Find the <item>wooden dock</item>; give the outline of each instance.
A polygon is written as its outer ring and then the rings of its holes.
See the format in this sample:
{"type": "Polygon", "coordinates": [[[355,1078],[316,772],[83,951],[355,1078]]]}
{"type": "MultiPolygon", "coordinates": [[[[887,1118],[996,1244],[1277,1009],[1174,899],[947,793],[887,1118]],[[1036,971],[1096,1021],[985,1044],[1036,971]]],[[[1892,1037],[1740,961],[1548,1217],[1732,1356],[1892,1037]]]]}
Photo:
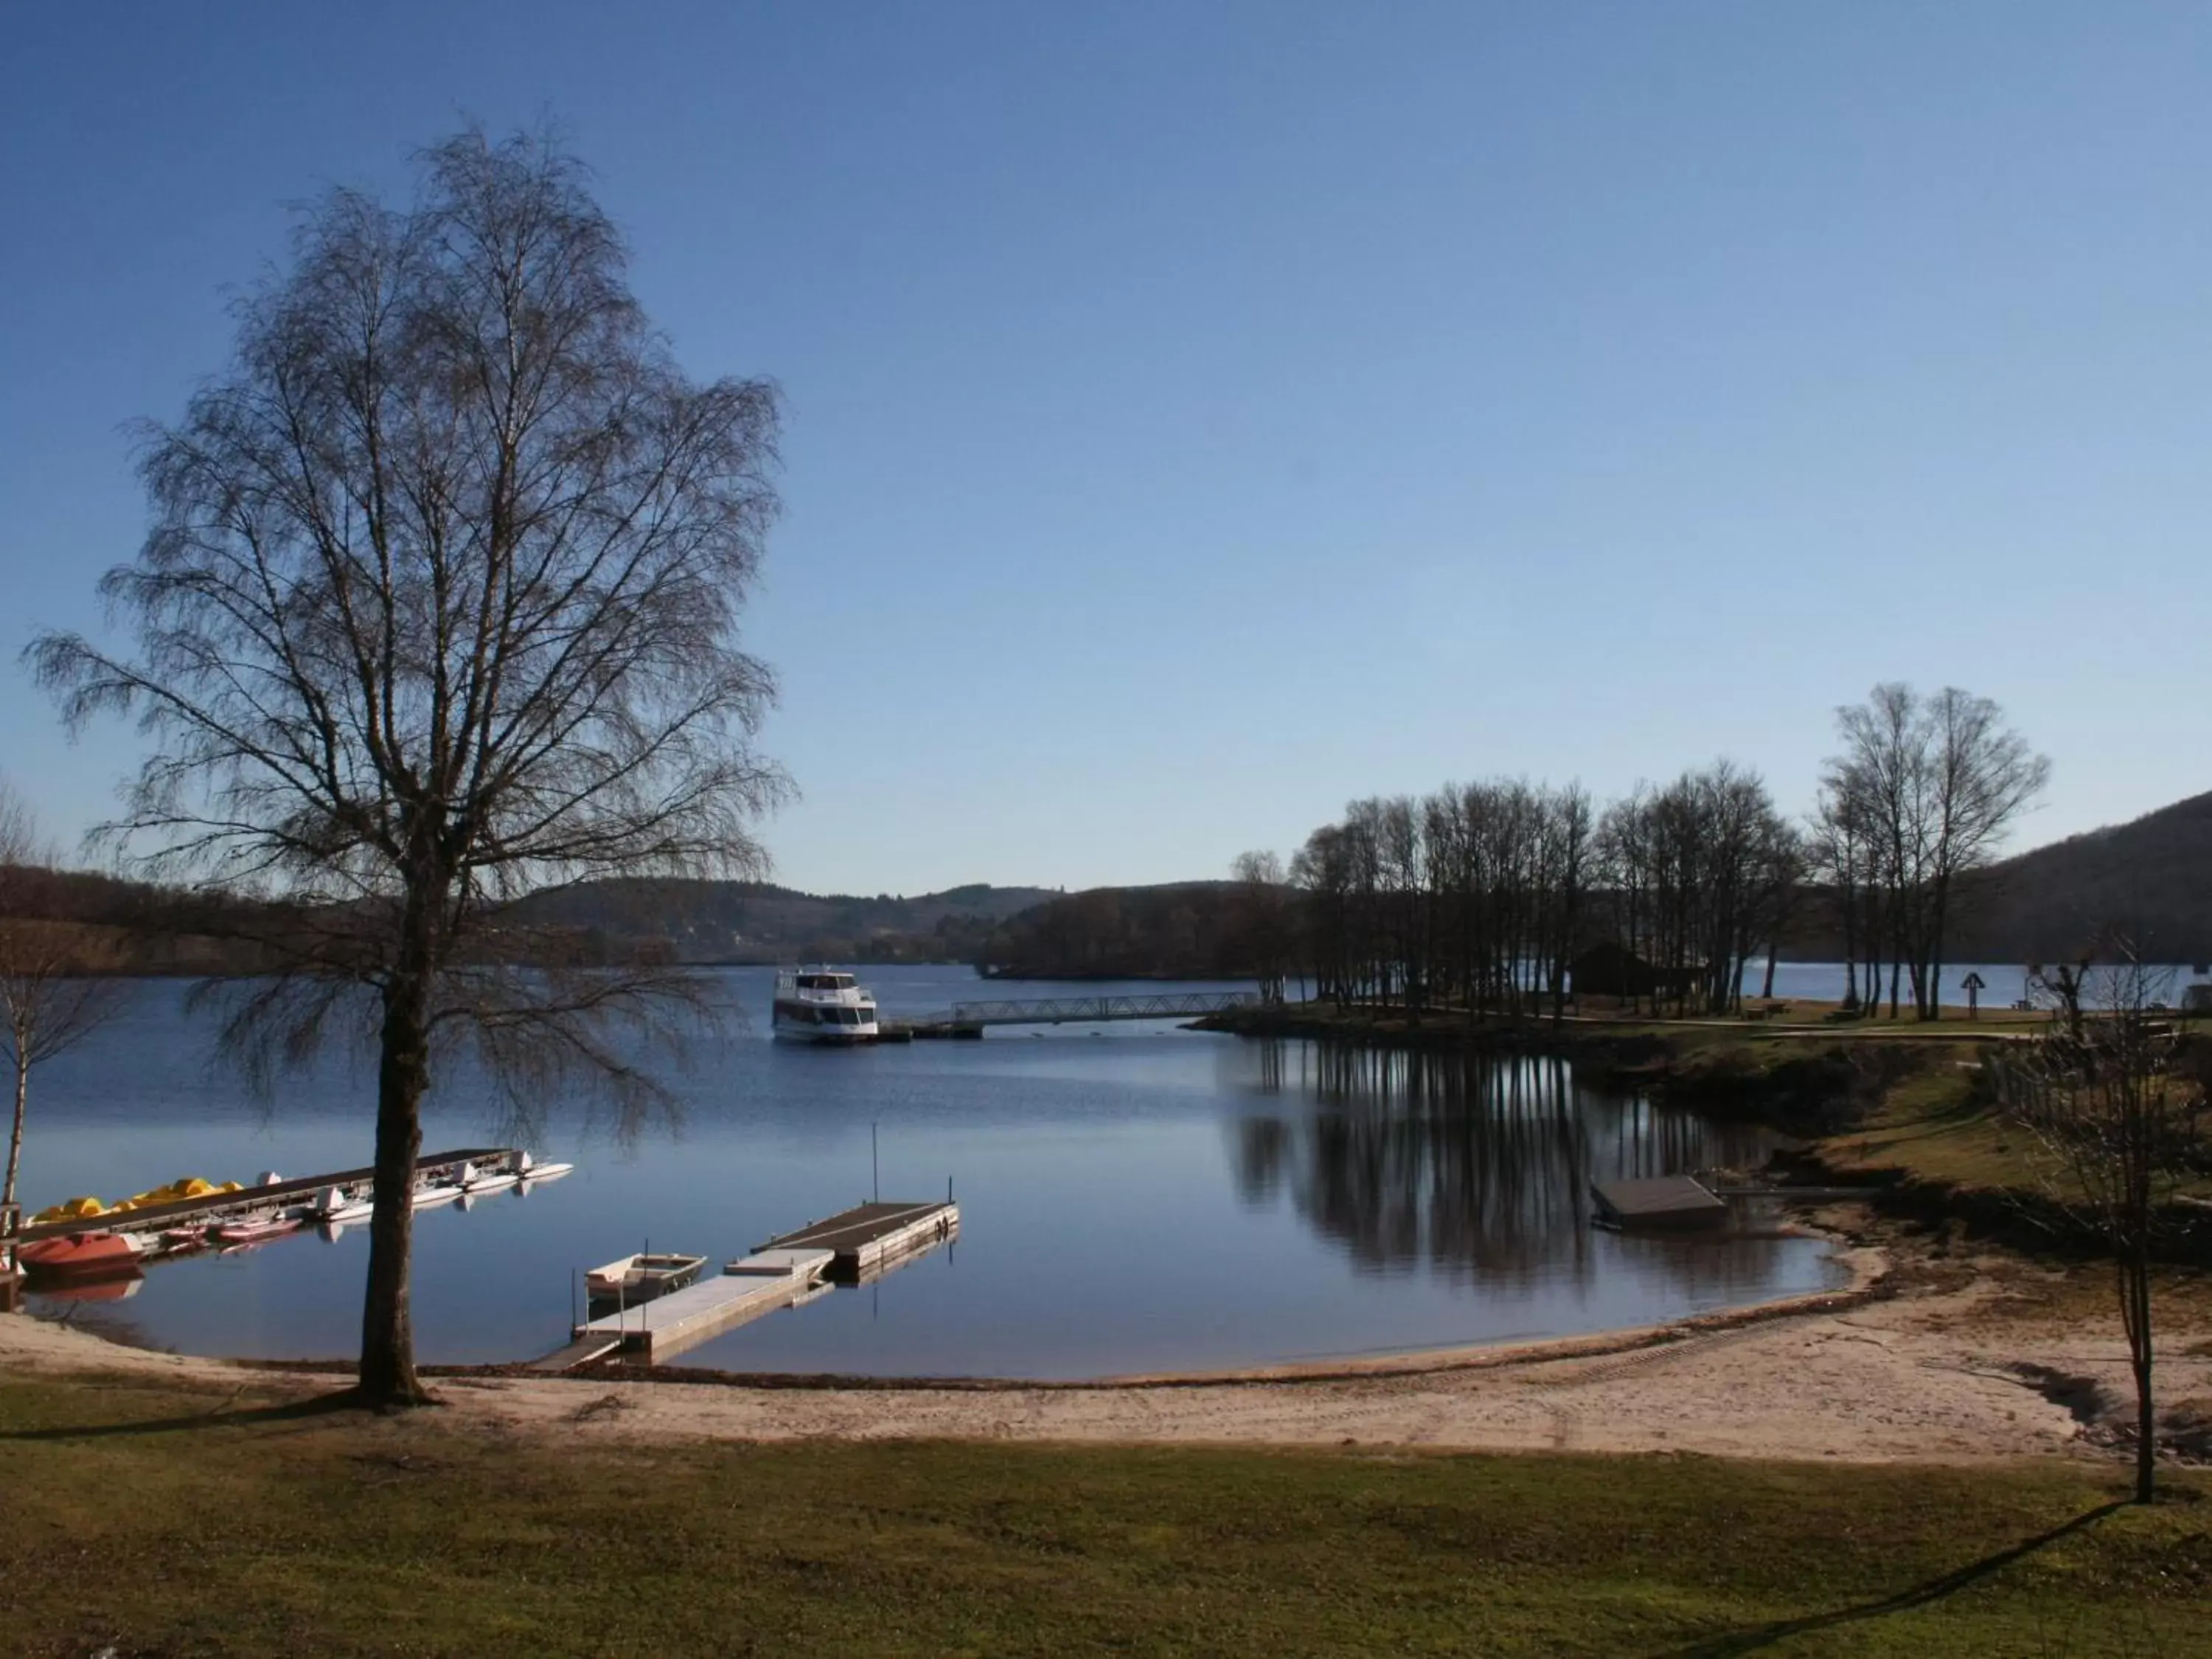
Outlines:
{"type": "MultiPolygon", "coordinates": [[[[374,1168],[365,1168],[282,1181],[123,1212],[21,1226],[20,1243],[95,1231],[140,1233],[244,1218],[299,1205],[328,1187],[361,1187],[373,1181],[374,1168]]],[[[453,1176],[465,1164],[495,1172],[520,1171],[521,1152],[513,1148],[471,1148],[438,1153],[417,1158],[415,1170],[416,1182],[453,1176]]]]}
{"type": "Polygon", "coordinates": [[[1728,1218],[1728,1204],[1695,1179],[1683,1175],[1591,1183],[1601,1223],[1625,1229],[1688,1230],[1719,1224],[1728,1218]]]}
{"type": "Polygon", "coordinates": [[[558,1373],[611,1357],[656,1364],[771,1312],[811,1301],[836,1284],[867,1284],[957,1235],[958,1206],[949,1200],[878,1201],[860,1205],[766,1242],[750,1255],[727,1262],[722,1275],[572,1327],[570,1344],[530,1364],[531,1370],[558,1373]]]}
{"type": "Polygon", "coordinates": [[[831,1273],[842,1280],[877,1276],[896,1259],[956,1238],[959,1224],[959,1207],[950,1200],[925,1201],[876,1201],[860,1205],[765,1242],[760,1251],[814,1249],[830,1252],[834,1259],[831,1273]]]}
{"type": "Polygon", "coordinates": [[[763,1252],[734,1263],[726,1273],[574,1327],[570,1346],[535,1363],[533,1370],[567,1370],[617,1351],[649,1364],[661,1362],[738,1326],[787,1305],[814,1285],[833,1261],[828,1250],[791,1249],[763,1252]]]}

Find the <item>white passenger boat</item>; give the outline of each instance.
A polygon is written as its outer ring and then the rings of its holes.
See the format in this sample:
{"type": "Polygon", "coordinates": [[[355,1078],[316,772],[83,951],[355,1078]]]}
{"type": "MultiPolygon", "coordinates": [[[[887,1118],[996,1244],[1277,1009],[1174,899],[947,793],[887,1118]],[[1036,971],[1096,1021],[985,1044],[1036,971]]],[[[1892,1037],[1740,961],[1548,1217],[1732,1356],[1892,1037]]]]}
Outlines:
{"type": "Polygon", "coordinates": [[[772,1036],[783,1040],[822,1043],[849,1043],[874,1040],[878,1030],[876,1002],[872,992],[858,985],[853,974],[825,967],[779,969],[773,1006],[772,1036]]]}

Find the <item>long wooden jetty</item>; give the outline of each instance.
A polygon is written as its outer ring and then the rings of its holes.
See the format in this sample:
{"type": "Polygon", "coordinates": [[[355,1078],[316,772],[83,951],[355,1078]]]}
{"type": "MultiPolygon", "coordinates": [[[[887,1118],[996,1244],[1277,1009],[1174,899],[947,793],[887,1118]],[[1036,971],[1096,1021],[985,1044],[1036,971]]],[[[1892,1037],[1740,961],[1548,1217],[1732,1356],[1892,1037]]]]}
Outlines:
{"type": "MultiPolygon", "coordinates": [[[[129,1210],[22,1226],[19,1237],[21,1243],[89,1232],[155,1232],[174,1227],[242,1218],[298,1204],[325,1188],[358,1187],[372,1182],[374,1172],[371,1167],[286,1180],[129,1210]]],[[[466,1148],[418,1158],[414,1176],[416,1183],[452,1176],[465,1164],[492,1173],[521,1172],[523,1152],[518,1148],[466,1148]]]]}
{"type": "Polygon", "coordinates": [[[997,1025],[1083,1024],[1194,1018],[1258,1005],[1262,999],[1255,992],[1196,993],[976,1001],[955,1004],[949,1011],[880,1022],[892,1042],[915,1038],[979,1038],[986,1027],[997,1025]]]}

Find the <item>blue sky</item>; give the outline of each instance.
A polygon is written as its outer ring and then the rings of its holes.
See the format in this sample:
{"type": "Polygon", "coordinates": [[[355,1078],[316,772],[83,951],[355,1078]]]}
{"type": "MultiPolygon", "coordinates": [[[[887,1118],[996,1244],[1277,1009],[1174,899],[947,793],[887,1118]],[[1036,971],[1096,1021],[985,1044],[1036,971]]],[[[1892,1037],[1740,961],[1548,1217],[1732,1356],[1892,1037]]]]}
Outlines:
{"type": "Polygon", "coordinates": [[[693,373],[771,374],[787,391],[785,513],[747,630],[785,688],[764,740],[805,793],[765,829],[781,878],[813,890],[919,891],[972,879],[1079,885],[1214,875],[1243,848],[1290,848],[1352,797],[1498,773],[1583,781],[1601,796],[1725,753],[1763,770],[1786,805],[1807,804],[1838,704],[1892,677],[1996,696],[2056,764],[2021,845],[2120,819],[2212,786],[2195,714],[2211,704],[2212,498],[2212,8],[2177,3],[1531,4],[540,4],[97,5],[15,9],[0,79],[0,763],[70,836],[105,812],[134,739],[112,725],[72,747],[11,658],[36,626],[100,627],[93,583],[143,532],[124,422],[173,416],[228,350],[226,294],[283,255],[287,207],[332,181],[400,188],[409,150],[474,116],[496,128],[558,118],[635,245],[638,292],[693,373]]]}

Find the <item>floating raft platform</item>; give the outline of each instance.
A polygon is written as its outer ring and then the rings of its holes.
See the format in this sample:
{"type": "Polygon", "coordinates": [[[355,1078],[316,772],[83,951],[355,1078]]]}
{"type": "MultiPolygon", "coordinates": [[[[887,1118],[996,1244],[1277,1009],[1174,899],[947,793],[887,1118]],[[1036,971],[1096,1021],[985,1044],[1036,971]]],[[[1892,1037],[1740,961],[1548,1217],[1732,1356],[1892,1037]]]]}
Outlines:
{"type": "Polygon", "coordinates": [[[533,1369],[565,1370],[617,1351],[651,1364],[663,1361],[738,1326],[787,1306],[816,1283],[833,1261],[828,1250],[788,1250],[762,1254],[733,1264],[723,1276],[703,1280],[573,1328],[571,1346],[537,1363],[533,1369]]]}
{"type": "Polygon", "coordinates": [[[950,1200],[878,1201],[860,1205],[769,1240],[760,1247],[761,1253],[797,1249],[829,1251],[834,1259],[830,1272],[838,1279],[855,1280],[878,1276],[892,1261],[957,1237],[959,1223],[959,1207],[950,1200]]]}
{"type": "Polygon", "coordinates": [[[1695,1179],[1684,1175],[1593,1182],[1591,1190],[1598,1207],[1598,1219],[1603,1224],[1625,1229],[1689,1230],[1717,1225],[1728,1217],[1727,1203],[1695,1179]]]}

